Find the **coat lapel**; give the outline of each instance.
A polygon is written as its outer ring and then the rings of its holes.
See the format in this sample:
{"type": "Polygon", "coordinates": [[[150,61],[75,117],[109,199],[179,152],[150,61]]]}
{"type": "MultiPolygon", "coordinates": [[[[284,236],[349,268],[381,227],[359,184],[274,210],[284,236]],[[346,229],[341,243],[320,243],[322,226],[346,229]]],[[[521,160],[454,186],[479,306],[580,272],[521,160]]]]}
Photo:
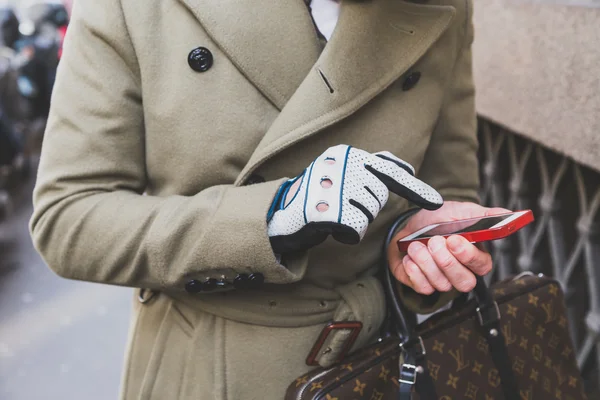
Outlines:
{"type": "Polygon", "coordinates": [[[209,35],[236,66],[280,111],[300,85],[319,56],[322,47],[318,40],[308,9],[302,0],[180,0],[196,17],[209,35]]]}
{"type": "Polygon", "coordinates": [[[266,160],[286,148],[352,114],[395,81],[415,63],[446,30],[455,12],[454,7],[419,4],[401,0],[343,0],[339,20],[334,34],[323,52],[307,9],[302,0],[181,0],[201,23],[206,31],[239,69],[281,112],[267,132],[235,182],[239,185],[266,160]]]}
{"type": "Polygon", "coordinates": [[[365,1],[343,0],[337,27],[327,46],[272,125],[237,179],[236,184],[244,182],[251,173],[270,157],[288,147],[352,114],[389,86],[410,68],[423,55],[448,27],[455,12],[454,7],[425,5],[398,0],[377,0],[365,1]]]}

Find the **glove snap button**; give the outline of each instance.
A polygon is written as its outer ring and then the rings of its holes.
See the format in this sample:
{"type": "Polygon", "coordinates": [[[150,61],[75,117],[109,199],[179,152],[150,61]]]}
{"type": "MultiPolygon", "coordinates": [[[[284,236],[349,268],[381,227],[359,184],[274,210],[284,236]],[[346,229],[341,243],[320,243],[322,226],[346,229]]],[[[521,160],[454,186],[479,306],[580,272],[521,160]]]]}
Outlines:
{"type": "Polygon", "coordinates": [[[317,211],[321,212],[325,212],[328,211],[329,207],[329,204],[325,201],[321,201],[317,203],[316,207],[317,211]]]}

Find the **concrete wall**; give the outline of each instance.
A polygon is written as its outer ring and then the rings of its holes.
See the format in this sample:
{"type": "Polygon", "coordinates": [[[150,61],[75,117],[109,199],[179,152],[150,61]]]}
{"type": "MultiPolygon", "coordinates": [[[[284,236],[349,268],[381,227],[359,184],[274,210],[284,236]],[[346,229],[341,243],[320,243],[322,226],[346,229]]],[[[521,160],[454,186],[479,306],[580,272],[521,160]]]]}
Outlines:
{"type": "Polygon", "coordinates": [[[476,37],[474,45],[474,71],[477,88],[477,111],[483,116],[560,153],[566,154],[581,163],[600,171],[600,9],[515,0],[475,0],[475,16],[476,37]]]}

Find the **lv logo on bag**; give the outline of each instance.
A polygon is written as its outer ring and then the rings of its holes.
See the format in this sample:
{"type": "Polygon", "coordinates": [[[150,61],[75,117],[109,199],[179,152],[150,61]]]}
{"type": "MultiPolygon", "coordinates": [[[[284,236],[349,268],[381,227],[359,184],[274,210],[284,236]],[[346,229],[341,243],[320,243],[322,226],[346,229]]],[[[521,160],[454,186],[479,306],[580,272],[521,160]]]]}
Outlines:
{"type": "Polygon", "coordinates": [[[465,362],[464,347],[462,344],[458,349],[453,350],[449,350],[448,352],[456,362],[457,364],[456,372],[459,372],[469,367],[470,365],[470,361],[465,362]]]}
{"type": "MultiPolygon", "coordinates": [[[[531,276],[517,281],[507,281],[497,284],[502,297],[496,297],[500,315],[498,331],[502,332],[508,355],[508,366],[512,371],[517,384],[514,396],[506,400],[586,400],[584,390],[568,331],[563,295],[554,281],[544,277],[531,276]]],[[[412,395],[413,400],[496,400],[505,398],[501,372],[491,356],[489,344],[483,335],[475,307],[472,303],[433,316],[417,330],[426,351],[423,362],[430,377],[430,385],[435,388],[435,395],[430,398],[419,392],[412,395]]],[[[350,399],[357,400],[388,400],[399,399],[399,340],[384,339],[380,344],[355,353],[334,368],[327,370],[316,370],[292,383],[289,390],[287,400],[313,400],[317,399],[334,400],[350,399]]]]}

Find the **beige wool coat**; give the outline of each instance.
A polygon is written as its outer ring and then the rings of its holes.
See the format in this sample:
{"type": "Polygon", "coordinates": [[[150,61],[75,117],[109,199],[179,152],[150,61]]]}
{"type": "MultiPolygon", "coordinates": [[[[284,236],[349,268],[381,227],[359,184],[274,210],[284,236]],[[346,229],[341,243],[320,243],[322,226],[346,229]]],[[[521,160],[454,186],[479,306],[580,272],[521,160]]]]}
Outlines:
{"type": "MultiPolygon", "coordinates": [[[[446,200],[477,201],[478,181],[476,127],[471,66],[471,0],[343,0],[338,26],[324,49],[303,0],[77,0],[58,75],[41,160],[30,229],[36,246],[52,270],[66,278],[149,289],[160,293],[146,303],[135,302],[121,398],[128,400],[281,399],[289,383],[312,367],[305,365],[306,356],[324,326],[331,321],[362,321],[363,328],[354,349],[376,340],[385,309],[382,287],[373,276],[379,262],[383,237],[393,219],[410,205],[393,194],[359,246],[346,246],[330,240],[306,253],[284,255],[280,263],[274,255],[267,236],[266,213],[277,190],[285,179],[296,176],[328,147],[345,143],[370,152],[388,150],[416,167],[419,177],[439,190],[446,200]],[[236,277],[262,273],[265,283],[254,289],[236,289],[232,284],[236,277]],[[221,286],[210,293],[187,293],[190,281],[203,282],[212,277],[221,286]],[[188,62],[189,53],[202,46],[200,65],[188,62]]],[[[405,300],[415,310],[428,311],[444,303],[444,296],[420,297],[406,293],[405,300]]],[[[333,350],[319,357],[320,365],[331,365],[349,333],[337,330],[327,345],[333,350]]]]}

